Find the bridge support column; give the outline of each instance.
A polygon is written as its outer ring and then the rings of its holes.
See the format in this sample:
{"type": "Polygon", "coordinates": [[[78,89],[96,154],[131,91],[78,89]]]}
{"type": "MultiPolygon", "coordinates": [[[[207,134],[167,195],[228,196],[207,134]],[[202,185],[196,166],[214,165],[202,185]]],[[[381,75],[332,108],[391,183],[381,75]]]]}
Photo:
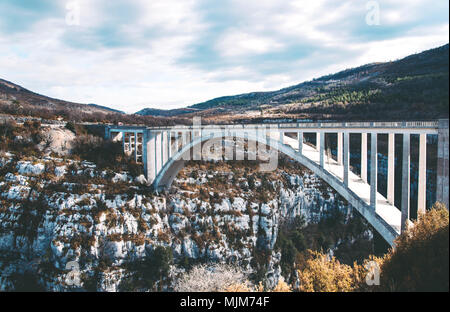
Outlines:
{"type": "Polygon", "coordinates": [[[362,133],[361,136],[361,179],[365,182],[367,183],[368,179],[367,178],[367,133],[362,133]]]}
{"type": "Polygon", "coordinates": [[[394,205],[395,201],[394,195],[395,185],[395,134],[393,133],[389,133],[388,136],[388,161],[387,168],[388,166],[387,187],[387,199],[390,204],[394,205]]]}
{"type": "Polygon", "coordinates": [[[439,120],[438,137],[438,150],[437,173],[437,184],[436,200],[446,205],[447,209],[449,209],[449,119],[439,120]]]}
{"type": "Polygon", "coordinates": [[[376,208],[377,185],[377,133],[371,133],[371,161],[370,165],[371,165],[370,171],[371,169],[370,180],[370,205],[373,210],[377,209],[376,208]]]}
{"type": "Polygon", "coordinates": [[[319,148],[320,156],[320,165],[323,169],[324,168],[324,164],[325,148],[325,134],[324,132],[320,132],[320,150],[319,148]]]}
{"type": "Polygon", "coordinates": [[[403,232],[407,229],[410,213],[410,134],[406,132],[403,136],[403,150],[402,173],[402,190],[401,213],[401,232],[403,232]]]}
{"type": "Polygon", "coordinates": [[[122,149],[124,153],[126,152],[125,147],[125,140],[126,132],[122,132],[122,149]]]}
{"type": "Polygon", "coordinates": [[[424,214],[426,210],[426,162],[427,138],[427,134],[420,134],[419,145],[419,161],[418,184],[418,214],[424,214]]]}
{"type": "Polygon", "coordinates": [[[157,133],[156,134],[156,147],[155,154],[156,160],[155,158],[156,166],[156,175],[159,173],[162,167],[162,159],[163,159],[162,155],[163,151],[162,146],[162,134],[163,133],[159,132],[157,133]]]}
{"type": "Polygon", "coordinates": [[[349,183],[349,165],[350,161],[349,148],[350,144],[349,139],[349,134],[348,132],[344,132],[343,137],[343,156],[344,168],[343,177],[344,185],[348,187],[349,183]]]}
{"type": "Polygon", "coordinates": [[[169,148],[170,147],[168,143],[168,133],[169,132],[165,131],[163,132],[162,133],[162,161],[161,168],[163,167],[168,160],[169,148]]]}
{"type": "Polygon", "coordinates": [[[181,140],[181,147],[184,147],[187,143],[187,139],[186,134],[185,132],[181,132],[180,134],[181,140]]]}
{"type": "Polygon", "coordinates": [[[172,156],[173,151],[172,148],[172,131],[168,131],[168,158],[170,159],[172,156]]]}
{"type": "MultiPolygon", "coordinates": [[[[200,118],[196,117],[194,119],[194,125],[193,129],[191,133],[191,139],[192,141],[202,136],[201,125],[201,123],[200,118]]],[[[202,158],[202,145],[198,144],[193,146],[193,160],[201,160],[202,158]]],[[[225,138],[223,135],[222,139],[224,140],[225,138]]]]}
{"type": "Polygon", "coordinates": [[[301,156],[303,152],[303,132],[297,132],[298,144],[298,151],[301,156]]]}
{"type": "Polygon", "coordinates": [[[321,145],[320,134],[318,131],[316,134],[316,150],[319,151],[320,151],[321,145]]]}
{"type": "MultiPolygon", "coordinates": [[[[181,133],[182,143],[182,148],[187,145],[190,141],[190,132],[188,131],[184,131],[181,133]]],[[[191,160],[190,153],[190,151],[186,151],[188,152],[183,153],[182,158],[184,160],[191,160]]]]}
{"type": "Polygon", "coordinates": [[[154,133],[149,131],[150,130],[145,130],[143,136],[143,156],[144,170],[147,180],[147,184],[151,185],[156,177],[156,137],[154,133]]]}
{"type": "Polygon", "coordinates": [[[337,161],[339,165],[342,165],[343,163],[343,134],[344,133],[341,132],[337,133],[337,161]]]}

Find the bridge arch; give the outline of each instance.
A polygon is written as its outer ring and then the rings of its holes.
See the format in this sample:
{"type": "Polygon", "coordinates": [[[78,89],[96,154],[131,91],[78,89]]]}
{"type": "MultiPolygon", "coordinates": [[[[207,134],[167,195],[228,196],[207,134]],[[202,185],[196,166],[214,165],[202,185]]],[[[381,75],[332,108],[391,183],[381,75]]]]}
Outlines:
{"type": "MultiPolygon", "coordinates": [[[[290,146],[282,143],[269,137],[257,136],[246,133],[242,131],[233,132],[234,137],[246,140],[258,142],[280,152],[293,159],[303,166],[310,170],[324,181],[338,193],[347,200],[350,205],[359,212],[390,245],[394,246],[394,239],[398,236],[398,232],[379,215],[376,213],[374,209],[348,187],[344,183],[344,182],[323,168],[318,164],[300,153],[290,146]]],[[[188,153],[196,146],[211,139],[212,137],[201,135],[185,145],[168,160],[159,172],[154,180],[153,185],[156,190],[161,190],[170,186],[179,172],[184,166],[185,161],[182,156],[188,153]]],[[[225,139],[232,136],[225,134],[225,139]]]]}

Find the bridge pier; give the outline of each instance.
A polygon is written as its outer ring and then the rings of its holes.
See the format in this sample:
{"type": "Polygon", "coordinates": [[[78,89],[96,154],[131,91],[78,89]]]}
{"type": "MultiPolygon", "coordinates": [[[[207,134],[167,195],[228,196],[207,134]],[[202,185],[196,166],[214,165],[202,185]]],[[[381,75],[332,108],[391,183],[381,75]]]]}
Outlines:
{"type": "Polygon", "coordinates": [[[162,141],[162,133],[157,131],[156,136],[156,172],[160,172],[160,171],[162,167],[163,152],[162,141]]]}
{"type": "Polygon", "coordinates": [[[343,176],[344,184],[347,188],[349,184],[349,165],[350,161],[349,156],[349,149],[350,143],[349,138],[349,134],[348,132],[344,132],[343,137],[343,151],[344,171],[343,176]]]}
{"type": "Polygon", "coordinates": [[[373,132],[371,134],[371,161],[370,166],[371,164],[370,172],[371,170],[370,179],[370,205],[373,210],[375,210],[377,205],[377,198],[376,200],[377,192],[377,133],[373,132]]]}
{"type": "Polygon", "coordinates": [[[395,190],[395,134],[393,133],[389,133],[388,136],[388,166],[387,187],[387,199],[390,204],[394,205],[394,200],[395,200],[394,196],[395,190]]]}
{"type": "MultiPolygon", "coordinates": [[[[190,132],[188,131],[184,131],[181,133],[182,139],[182,148],[187,145],[188,145],[188,142],[190,142],[190,132]]],[[[190,150],[182,155],[182,159],[185,160],[190,160],[190,150]]]]}
{"type": "Polygon", "coordinates": [[[168,140],[168,133],[167,131],[163,131],[161,134],[162,154],[162,158],[161,167],[168,161],[168,157],[169,151],[168,152],[169,147],[168,140]]]}
{"type": "Polygon", "coordinates": [[[403,232],[408,228],[408,224],[410,213],[410,133],[403,133],[403,149],[402,172],[402,189],[401,212],[401,232],[403,232]]]}
{"type": "Polygon", "coordinates": [[[367,183],[367,133],[362,133],[361,136],[361,179],[365,182],[367,183]]]}
{"type": "Polygon", "coordinates": [[[418,184],[418,204],[417,211],[418,215],[425,213],[426,209],[426,161],[427,139],[427,134],[420,134],[419,141],[419,161],[418,184]]]}
{"type": "Polygon", "coordinates": [[[342,132],[338,132],[337,135],[337,161],[339,165],[342,165],[343,163],[343,134],[342,132]]]}
{"type": "Polygon", "coordinates": [[[297,132],[298,146],[298,151],[301,156],[303,153],[303,132],[297,132]]]}
{"type": "Polygon", "coordinates": [[[325,150],[325,132],[320,132],[320,138],[319,142],[320,142],[319,148],[320,154],[320,165],[323,169],[324,168],[324,164],[325,150]]]}
{"type": "Polygon", "coordinates": [[[155,179],[157,171],[156,166],[156,137],[155,133],[149,130],[145,130],[143,136],[143,154],[144,172],[146,176],[148,185],[151,185],[155,179]]]}
{"type": "Polygon", "coordinates": [[[437,189],[436,196],[438,201],[446,205],[447,209],[449,209],[449,119],[439,120],[438,129],[438,149],[437,172],[437,189]]]}
{"type": "MultiPolygon", "coordinates": [[[[194,130],[192,130],[191,135],[192,140],[194,140],[202,136],[202,132],[199,123],[198,118],[194,118],[194,130]]],[[[201,160],[202,158],[202,148],[201,144],[200,144],[193,147],[193,160],[201,160]]]]}

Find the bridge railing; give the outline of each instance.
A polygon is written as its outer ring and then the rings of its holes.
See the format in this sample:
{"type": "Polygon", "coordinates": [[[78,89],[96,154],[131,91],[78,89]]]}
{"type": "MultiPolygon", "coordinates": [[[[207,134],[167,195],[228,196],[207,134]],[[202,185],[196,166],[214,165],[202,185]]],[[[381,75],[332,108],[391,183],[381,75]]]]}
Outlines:
{"type": "MultiPolygon", "coordinates": [[[[301,122],[291,123],[280,123],[276,124],[272,123],[256,124],[245,124],[213,125],[201,125],[200,129],[228,128],[235,129],[243,129],[266,128],[292,129],[325,128],[397,128],[401,129],[416,128],[428,128],[437,129],[439,125],[439,121],[391,121],[387,122],[381,121],[375,121],[369,122],[365,121],[347,122],[328,122],[311,122],[305,123],[301,122]]],[[[192,125],[179,125],[173,126],[146,127],[150,130],[179,130],[181,131],[186,130],[197,129],[199,128],[192,125]]]]}

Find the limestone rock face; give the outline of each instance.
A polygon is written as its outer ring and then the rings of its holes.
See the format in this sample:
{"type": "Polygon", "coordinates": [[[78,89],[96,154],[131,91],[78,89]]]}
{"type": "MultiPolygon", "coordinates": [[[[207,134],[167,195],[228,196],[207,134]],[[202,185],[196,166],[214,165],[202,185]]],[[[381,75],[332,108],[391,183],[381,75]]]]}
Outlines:
{"type": "MultiPolygon", "coordinates": [[[[14,276],[31,272],[38,277],[37,284],[44,289],[53,291],[80,290],[119,291],[133,272],[129,271],[129,264],[136,263],[144,259],[158,246],[172,247],[174,259],[206,259],[216,262],[232,261],[252,270],[250,263],[255,248],[265,249],[271,254],[266,275],[269,285],[276,285],[281,275],[280,260],[282,255],[274,249],[281,220],[303,214],[307,222],[317,222],[328,210],[336,208],[350,215],[352,210],[317,178],[311,174],[288,176],[289,185],[280,185],[279,195],[265,203],[250,200],[242,196],[227,197],[213,203],[178,192],[162,196],[139,194],[111,193],[115,183],[128,183],[131,189],[145,183],[145,178],[141,177],[134,179],[127,173],[106,174],[97,170],[94,164],[86,162],[64,161],[48,157],[37,161],[20,161],[11,165],[12,157],[2,156],[0,160],[0,168],[12,168],[0,178],[0,290],[15,290],[16,281],[14,276]],[[104,184],[89,184],[81,188],[76,182],[67,182],[70,174],[101,178],[104,184]],[[70,278],[74,262],[78,265],[79,283],[72,283],[70,278]],[[48,174],[58,181],[57,187],[49,188],[48,174]]],[[[210,177],[202,176],[190,182],[198,185],[207,182],[210,177]]]]}

